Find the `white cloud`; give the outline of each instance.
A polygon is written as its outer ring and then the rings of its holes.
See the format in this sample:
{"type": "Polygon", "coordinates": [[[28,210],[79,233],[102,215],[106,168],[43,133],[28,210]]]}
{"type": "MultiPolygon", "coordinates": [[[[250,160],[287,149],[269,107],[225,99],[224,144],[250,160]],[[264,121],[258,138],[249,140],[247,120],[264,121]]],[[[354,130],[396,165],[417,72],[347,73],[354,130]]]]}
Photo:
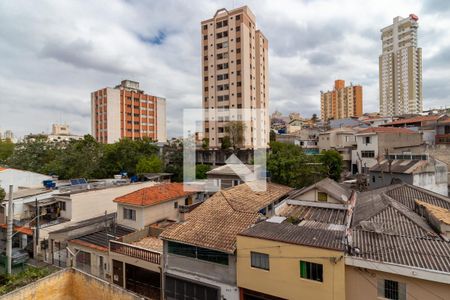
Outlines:
{"type": "Polygon", "coordinates": [[[376,111],[378,107],[378,57],[381,48],[379,29],[390,24],[394,16],[415,13],[420,16],[419,42],[424,54],[424,85],[425,107],[449,105],[447,83],[450,78],[446,71],[450,65],[450,56],[446,54],[450,46],[450,34],[446,32],[450,25],[450,7],[443,2],[435,1],[431,4],[427,1],[296,1],[292,0],[274,1],[174,1],[128,1],[112,0],[90,1],[44,1],[34,2],[17,0],[0,2],[0,87],[2,91],[0,95],[0,129],[11,129],[20,135],[32,132],[48,131],[52,122],[67,121],[77,133],[90,133],[90,92],[106,86],[113,86],[125,78],[140,81],[143,89],[149,93],[167,98],[169,136],[181,133],[180,121],[182,108],[201,107],[200,21],[210,17],[220,8],[248,4],[256,15],[258,26],[270,40],[270,108],[285,112],[298,111],[306,117],[319,110],[319,92],[332,87],[334,79],[340,78],[364,85],[364,107],[366,111],[376,111]],[[154,43],[159,37],[161,44],[154,43]]]}

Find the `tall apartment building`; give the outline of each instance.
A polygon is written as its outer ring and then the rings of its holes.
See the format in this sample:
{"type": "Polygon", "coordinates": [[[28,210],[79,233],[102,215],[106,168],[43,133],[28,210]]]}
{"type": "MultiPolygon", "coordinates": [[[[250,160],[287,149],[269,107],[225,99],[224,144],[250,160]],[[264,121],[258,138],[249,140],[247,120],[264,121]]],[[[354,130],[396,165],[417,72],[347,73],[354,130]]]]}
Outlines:
{"type": "Polygon", "coordinates": [[[333,90],[325,92],[321,91],[321,119],[325,121],[331,119],[340,119],[352,117],[358,117],[363,114],[362,99],[362,85],[352,85],[345,87],[345,80],[335,80],[335,85],[333,90]]]}
{"type": "Polygon", "coordinates": [[[423,104],[422,87],[422,49],[417,47],[417,39],[418,17],[412,14],[407,18],[397,17],[393,19],[393,24],[385,28],[381,29],[382,53],[379,58],[379,83],[380,105],[380,111],[383,116],[392,116],[406,114],[414,114],[421,113],[423,104]]]}
{"type": "Polygon", "coordinates": [[[213,148],[220,147],[222,141],[227,134],[226,129],[228,121],[242,121],[245,126],[241,148],[266,148],[269,141],[269,129],[268,100],[269,95],[268,70],[268,41],[261,31],[256,29],[255,17],[248,6],[231,10],[219,9],[212,18],[201,22],[202,45],[203,107],[212,111],[205,116],[204,124],[204,137],[209,139],[209,145],[213,148]]]}
{"type": "Polygon", "coordinates": [[[137,139],[147,137],[157,141],[164,142],[167,140],[166,129],[166,99],[146,94],[139,87],[139,82],[128,80],[123,80],[120,84],[113,88],[107,87],[91,93],[91,110],[92,134],[97,141],[103,143],[113,143],[123,138],[137,139]]]}

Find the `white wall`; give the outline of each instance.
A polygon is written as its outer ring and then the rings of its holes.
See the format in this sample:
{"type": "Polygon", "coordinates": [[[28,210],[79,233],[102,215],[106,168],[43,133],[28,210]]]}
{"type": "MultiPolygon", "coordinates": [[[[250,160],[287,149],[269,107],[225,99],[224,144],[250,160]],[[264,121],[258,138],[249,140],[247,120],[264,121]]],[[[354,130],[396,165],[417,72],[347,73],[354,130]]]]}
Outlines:
{"type": "Polygon", "coordinates": [[[166,99],[158,97],[156,105],[157,109],[157,138],[158,142],[166,142],[167,140],[166,118],[166,99]]]}
{"type": "Polygon", "coordinates": [[[31,188],[32,187],[43,187],[42,182],[44,180],[52,179],[53,177],[42,174],[26,171],[15,169],[6,169],[0,172],[0,186],[4,189],[7,194],[9,190],[9,185],[13,185],[13,191],[15,192],[21,187],[31,188]]]}
{"type": "Polygon", "coordinates": [[[114,143],[120,140],[121,136],[121,124],[120,101],[120,89],[107,88],[107,143],[114,143]]]}
{"type": "MultiPolygon", "coordinates": [[[[357,135],[356,137],[357,147],[357,151],[362,161],[362,167],[366,167],[369,168],[373,166],[377,163],[377,158],[379,154],[378,151],[378,137],[375,133],[370,135],[357,135]],[[363,158],[361,154],[362,151],[374,151],[374,158],[363,158]],[[371,142],[369,144],[365,144],[365,137],[367,137],[368,136],[372,137],[371,138],[371,142]]],[[[358,168],[360,168],[359,160],[357,155],[351,160],[358,165],[358,168]]]]}

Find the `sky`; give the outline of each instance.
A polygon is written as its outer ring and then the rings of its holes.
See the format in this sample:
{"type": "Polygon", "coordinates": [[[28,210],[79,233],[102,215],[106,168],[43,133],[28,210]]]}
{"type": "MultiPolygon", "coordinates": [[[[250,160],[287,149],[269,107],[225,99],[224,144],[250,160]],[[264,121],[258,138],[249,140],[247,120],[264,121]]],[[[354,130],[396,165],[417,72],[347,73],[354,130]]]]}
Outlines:
{"type": "Polygon", "coordinates": [[[315,113],[320,114],[320,91],[332,89],[334,80],[341,79],[363,86],[364,112],[378,112],[378,57],[381,52],[380,29],[391,24],[395,16],[407,17],[411,12],[419,16],[418,44],[423,50],[423,80],[424,108],[450,106],[450,1],[350,0],[327,1],[303,0],[252,1],[150,0],[41,1],[3,0],[0,4],[0,131],[11,129],[18,137],[30,133],[50,132],[52,123],[68,123],[75,134],[90,134],[90,93],[101,88],[114,86],[124,79],[139,81],[142,89],[150,94],[166,98],[168,137],[182,135],[182,109],[201,107],[201,20],[211,18],[220,7],[230,9],[248,5],[256,16],[257,25],[269,40],[269,90],[270,112],[277,110],[283,113],[298,112],[306,118],[315,113]]]}

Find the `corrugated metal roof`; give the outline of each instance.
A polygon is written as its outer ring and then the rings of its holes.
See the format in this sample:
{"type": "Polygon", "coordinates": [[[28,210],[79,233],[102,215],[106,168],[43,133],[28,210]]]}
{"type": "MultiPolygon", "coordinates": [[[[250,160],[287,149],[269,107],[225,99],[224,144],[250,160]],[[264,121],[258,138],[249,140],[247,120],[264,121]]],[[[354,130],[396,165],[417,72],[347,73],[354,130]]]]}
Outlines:
{"type": "Polygon", "coordinates": [[[302,205],[288,204],[284,204],[282,208],[278,211],[278,215],[286,217],[291,217],[302,220],[310,220],[324,223],[341,224],[345,224],[346,216],[346,209],[337,209],[329,208],[317,207],[302,205]]]}
{"type": "Polygon", "coordinates": [[[446,272],[450,272],[450,244],[442,240],[422,238],[413,236],[405,236],[382,234],[361,230],[353,230],[353,247],[360,248],[360,253],[353,255],[366,259],[404,265],[433,270],[446,272]]]}
{"type": "Polygon", "coordinates": [[[315,227],[294,225],[288,222],[285,222],[280,224],[263,221],[259,223],[239,234],[239,235],[277,241],[314,247],[324,248],[341,251],[345,251],[345,245],[343,241],[345,234],[345,230],[332,230],[315,227]]]}
{"type": "Polygon", "coordinates": [[[406,206],[410,209],[414,209],[416,199],[430,204],[448,209],[450,209],[450,199],[439,194],[411,185],[404,184],[394,188],[386,192],[387,195],[401,203],[406,206]]]}
{"type": "Polygon", "coordinates": [[[129,228],[118,225],[116,225],[115,228],[108,228],[108,231],[104,230],[99,231],[82,236],[70,241],[74,242],[81,241],[85,243],[86,246],[91,245],[98,246],[107,249],[109,246],[109,241],[114,240],[130,233],[134,232],[134,230],[129,228]]]}

